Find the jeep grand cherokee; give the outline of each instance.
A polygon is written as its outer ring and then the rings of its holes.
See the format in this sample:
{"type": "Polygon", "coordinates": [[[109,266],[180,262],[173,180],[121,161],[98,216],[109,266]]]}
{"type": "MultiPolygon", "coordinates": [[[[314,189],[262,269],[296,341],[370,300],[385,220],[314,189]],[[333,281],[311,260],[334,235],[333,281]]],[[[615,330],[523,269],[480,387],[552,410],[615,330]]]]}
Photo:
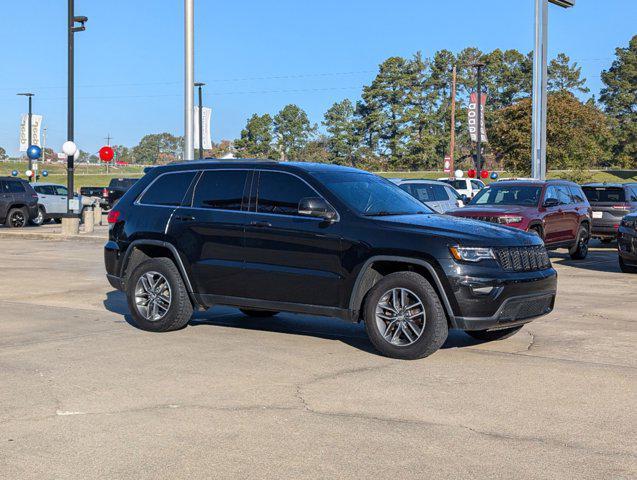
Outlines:
{"type": "Polygon", "coordinates": [[[214,305],[237,306],[247,315],[269,316],[281,311],[337,317],[350,322],[363,321],[372,344],[384,355],[412,360],[430,355],[442,346],[450,328],[462,329],[480,340],[500,339],[517,332],[526,322],[552,311],[556,293],[556,276],[540,237],[508,227],[436,214],[397,186],[379,176],[351,168],[319,164],[237,160],[229,162],[207,160],[155,167],[129,190],[109,214],[110,231],[105,250],[106,275],[112,286],[125,291],[133,320],[138,327],[153,331],[175,330],[187,326],[194,308],[206,309],[214,305]]]}

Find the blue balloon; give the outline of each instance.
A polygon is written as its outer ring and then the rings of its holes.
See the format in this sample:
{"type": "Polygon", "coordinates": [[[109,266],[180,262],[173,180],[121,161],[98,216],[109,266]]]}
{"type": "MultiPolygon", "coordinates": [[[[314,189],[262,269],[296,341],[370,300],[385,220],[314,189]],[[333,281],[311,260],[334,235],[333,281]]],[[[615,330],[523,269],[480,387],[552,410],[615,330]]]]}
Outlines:
{"type": "Polygon", "coordinates": [[[29,159],[34,160],[40,158],[42,152],[40,147],[39,147],[35,145],[31,145],[27,150],[27,155],[29,159]]]}
{"type": "Polygon", "coordinates": [[[497,172],[492,172],[490,176],[490,177],[492,180],[496,180],[498,177],[498,176],[497,172]]]}
{"type": "Polygon", "coordinates": [[[11,175],[15,177],[19,175],[19,172],[17,170],[13,170],[11,173],[11,175]]]}
{"type": "Polygon", "coordinates": [[[49,176],[48,175],[48,171],[47,170],[43,170],[42,172],[42,176],[45,177],[49,176]]]}

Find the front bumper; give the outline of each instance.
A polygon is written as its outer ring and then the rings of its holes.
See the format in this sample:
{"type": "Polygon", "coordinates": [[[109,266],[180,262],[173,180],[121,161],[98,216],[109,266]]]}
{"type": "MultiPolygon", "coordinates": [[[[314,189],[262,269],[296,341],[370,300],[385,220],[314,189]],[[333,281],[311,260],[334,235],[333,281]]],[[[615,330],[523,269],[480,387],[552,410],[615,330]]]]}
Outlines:
{"type": "Polygon", "coordinates": [[[506,328],[527,323],[540,316],[545,315],[553,311],[557,289],[557,272],[552,268],[529,272],[506,272],[498,268],[483,268],[480,264],[472,265],[461,265],[449,262],[445,268],[451,292],[447,292],[453,313],[451,320],[451,327],[466,330],[485,330],[506,328]]]}

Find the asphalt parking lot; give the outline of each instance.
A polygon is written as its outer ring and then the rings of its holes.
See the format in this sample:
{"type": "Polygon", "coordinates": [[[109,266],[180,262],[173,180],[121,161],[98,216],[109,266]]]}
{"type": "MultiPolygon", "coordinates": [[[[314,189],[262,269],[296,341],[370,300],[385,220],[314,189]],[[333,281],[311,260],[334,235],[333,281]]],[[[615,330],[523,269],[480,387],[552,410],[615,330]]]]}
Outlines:
{"type": "Polygon", "coordinates": [[[197,315],[188,329],[159,335],[137,330],[127,323],[127,307],[123,295],[112,290],[105,280],[100,242],[1,239],[0,274],[0,470],[3,478],[394,478],[529,478],[635,478],[637,474],[637,276],[619,273],[615,249],[595,245],[586,261],[574,262],[561,252],[551,255],[560,277],[557,307],[553,313],[535,322],[510,339],[481,345],[461,332],[453,332],[443,349],[427,359],[411,362],[388,359],[375,354],[361,326],[328,319],[283,314],[268,320],[247,318],[234,309],[218,308],[197,315]]]}

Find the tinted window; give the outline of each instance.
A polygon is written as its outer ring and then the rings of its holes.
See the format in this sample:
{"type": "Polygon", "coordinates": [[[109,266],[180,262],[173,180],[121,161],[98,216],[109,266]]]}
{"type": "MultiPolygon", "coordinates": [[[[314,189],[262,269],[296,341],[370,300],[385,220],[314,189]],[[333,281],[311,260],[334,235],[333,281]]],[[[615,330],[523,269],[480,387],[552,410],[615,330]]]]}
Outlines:
{"type": "Polygon", "coordinates": [[[447,193],[446,188],[441,185],[432,185],[431,187],[434,193],[434,197],[436,201],[445,201],[449,200],[449,197],[447,193]]]}
{"type": "Polygon", "coordinates": [[[68,191],[66,187],[62,186],[56,186],[53,186],[55,196],[56,195],[66,196],[68,195],[68,191]]]}
{"type": "Polygon", "coordinates": [[[298,206],[301,199],[307,197],[316,197],[317,193],[303,181],[294,176],[283,173],[261,171],[260,176],[257,198],[257,211],[263,213],[294,215],[298,214],[298,206]]]}
{"type": "Polygon", "coordinates": [[[172,173],[163,175],[156,179],[142,197],[141,203],[154,205],[177,206],[181,205],[183,198],[187,191],[196,172],[181,172],[179,173],[172,173]]]}
{"type": "Polygon", "coordinates": [[[541,187],[529,186],[511,186],[502,185],[487,187],[481,190],[476,196],[471,203],[473,205],[521,205],[534,206],[538,205],[541,191],[541,187]]]}
{"type": "Polygon", "coordinates": [[[120,179],[112,179],[110,182],[109,186],[112,188],[128,189],[137,182],[138,179],[124,178],[120,179]]]}
{"type": "Polygon", "coordinates": [[[561,185],[563,186],[558,186],[557,189],[559,197],[558,198],[561,204],[565,204],[565,205],[573,203],[573,199],[571,198],[571,194],[569,188],[566,186],[561,185]]]}
{"type": "Polygon", "coordinates": [[[597,202],[625,202],[626,200],[624,189],[620,187],[583,187],[583,190],[590,203],[597,202]]]}
{"type": "Polygon", "coordinates": [[[244,170],[221,170],[217,171],[212,170],[204,172],[197,184],[193,199],[193,207],[200,208],[210,208],[228,210],[241,210],[244,196],[244,192],[248,171],[244,170]]]}
{"type": "Polygon", "coordinates": [[[446,183],[456,189],[465,189],[467,188],[466,181],[464,180],[448,180],[444,179],[446,180],[440,180],[445,183],[446,183]]]}
{"type": "Polygon", "coordinates": [[[368,216],[410,214],[432,213],[432,211],[393,183],[374,174],[360,173],[328,173],[315,175],[328,189],[350,208],[360,214],[368,216]]]}
{"type": "Polygon", "coordinates": [[[40,185],[34,187],[36,192],[39,194],[48,195],[54,195],[55,193],[53,186],[47,185],[40,185]]]}
{"type": "Polygon", "coordinates": [[[406,185],[401,185],[401,189],[405,190],[418,200],[422,202],[427,202],[434,201],[435,198],[433,190],[431,185],[421,184],[404,184],[406,185]]]}
{"type": "Polygon", "coordinates": [[[9,193],[23,193],[25,192],[25,188],[21,181],[9,181],[7,183],[8,185],[8,189],[9,193]]]}

